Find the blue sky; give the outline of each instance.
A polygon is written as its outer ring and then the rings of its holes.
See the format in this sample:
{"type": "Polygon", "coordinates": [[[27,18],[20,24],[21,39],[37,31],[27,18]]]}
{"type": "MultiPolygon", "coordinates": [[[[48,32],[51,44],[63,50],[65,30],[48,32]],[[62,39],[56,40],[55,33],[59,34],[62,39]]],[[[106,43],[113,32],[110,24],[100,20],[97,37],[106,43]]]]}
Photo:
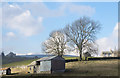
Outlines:
{"type": "Polygon", "coordinates": [[[17,3],[13,2],[15,3],[3,3],[2,8],[2,14],[3,19],[2,30],[2,37],[3,41],[2,47],[6,54],[12,51],[18,54],[40,54],[42,53],[41,48],[41,43],[48,39],[49,35],[49,33],[53,31],[54,30],[62,29],[63,28],[68,24],[70,24],[76,20],[83,16],[88,16],[92,19],[101,23],[102,28],[100,32],[97,35],[96,43],[100,44],[99,45],[99,52],[104,51],[115,48],[115,45],[117,48],[117,36],[115,36],[117,32],[118,16],[118,3],[116,2],[64,2],[66,3],[60,2],[42,2],[34,3],[36,2],[26,3],[21,2],[17,3]]]}

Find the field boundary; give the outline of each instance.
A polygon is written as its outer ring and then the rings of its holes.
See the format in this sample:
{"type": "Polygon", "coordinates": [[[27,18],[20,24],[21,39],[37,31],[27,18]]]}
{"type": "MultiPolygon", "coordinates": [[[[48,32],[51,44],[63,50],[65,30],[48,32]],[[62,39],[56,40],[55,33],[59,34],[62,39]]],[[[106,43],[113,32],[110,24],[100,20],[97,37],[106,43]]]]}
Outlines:
{"type": "Polygon", "coordinates": [[[87,61],[92,60],[107,60],[116,59],[120,59],[120,57],[92,57],[87,59],[89,60],[87,61]]]}
{"type": "MultiPolygon", "coordinates": [[[[116,59],[120,59],[120,57],[88,57],[87,60],[83,59],[82,61],[89,61],[92,60],[90,61],[99,60],[111,60],[116,59]]],[[[79,59],[69,59],[65,60],[67,62],[65,63],[70,62],[79,61],[79,59]]]]}

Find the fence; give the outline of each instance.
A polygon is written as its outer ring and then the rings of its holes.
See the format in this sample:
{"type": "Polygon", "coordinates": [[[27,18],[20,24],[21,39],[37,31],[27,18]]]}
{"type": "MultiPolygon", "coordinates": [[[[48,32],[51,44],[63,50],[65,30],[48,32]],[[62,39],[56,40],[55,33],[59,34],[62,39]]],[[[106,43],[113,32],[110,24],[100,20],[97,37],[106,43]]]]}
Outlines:
{"type": "Polygon", "coordinates": [[[78,59],[68,59],[70,60],[65,60],[67,64],[68,61],[69,62],[78,61],[78,59]]]}
{"type": "Polygon", "coordinates": [[[89,60],[87,61],[92,60],[107,60],[116,59],[120,59],[120,57],[92,57],[87,59],[89,60]]]}
{"type": "MultiPolygon", "coordinates": [[[[86,61],[95,60],[107,60],[116,59],[120,59],[120,57],[88,57],[87,60],[83,59],[82,61],[86,61]]],[[[67,62],[65,63],[70,62],[78,61],[78,59],[70,59],[68,60],[64,60],[67,62]]]]}

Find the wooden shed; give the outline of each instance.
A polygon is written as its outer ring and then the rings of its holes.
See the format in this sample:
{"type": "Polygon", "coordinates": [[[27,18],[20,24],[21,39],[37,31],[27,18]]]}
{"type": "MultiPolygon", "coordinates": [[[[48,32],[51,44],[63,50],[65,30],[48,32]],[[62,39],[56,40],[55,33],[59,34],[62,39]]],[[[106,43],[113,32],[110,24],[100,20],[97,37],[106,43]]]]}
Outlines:
{"type": "Polygon", "coordinates": [[[44,57],[32,62],[32,63],[28,65],[29,72],[32,73],[50,73],[63,72],[65,71],[65,59],[59,56],[51,56],[47,57],[44,57]]]}
{"type": "Polygon", "coordinates": [[[84,53],[83,54],[85,58],[86,61],[87,59],[87,57],[91,57],[91,54],[88,52],[84,53]]]}

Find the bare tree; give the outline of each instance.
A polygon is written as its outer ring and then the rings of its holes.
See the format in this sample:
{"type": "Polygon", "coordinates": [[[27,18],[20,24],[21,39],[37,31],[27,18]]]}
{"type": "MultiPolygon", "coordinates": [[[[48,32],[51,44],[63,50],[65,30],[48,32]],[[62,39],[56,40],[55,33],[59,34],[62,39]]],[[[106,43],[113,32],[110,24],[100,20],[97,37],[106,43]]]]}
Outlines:
{"type": "Polygon", "coordinates": [[[85,53],[83,53],[84,55],[86,61],[87,59],[87,57],[91,57],[91,55],[98,55],[98,45],[95,43],[88,43],[90,42],[86,43],[86,45],[84,46],[82,51],[85,53]]]}
{"type": "Polygon", "coordinates": [[[61,56],[65,54],[65,51],[69,49],[67,45],[67,40],[64,34],[60,31],[52,31],[54,32],[50,33],[50,35],[49,39],[44,42],[43,44],[43,48],[42,48],[44,52],[47,52],[45,53],[56,55],[61,56]]]}
{"type": "Polygon", "coordinates": [[[83,53],[88,52],[92,55],[93,54],[97,55],[98,53],[98,45],[97,44],[93,42],[92,44],[91,42],[89,43],[90,42],[86,43],[83,47],[83,50],[81,51],[85,52],[83,53]]]}
{"type": "Polygon", "coordinates": [[[88,41],[89,43],[93,43],[96,37],[96,34],[99,30],[100,32],[100,24],[99,23],[95,21],[90,19],[91,18],[85,17],[83,17],[73,23],[71,24],[73,25],[68,25],[64,28],[64,32],[68,38],[72,43],[73,41],[74,45],[76,45],[79,51],[80,59],[81,61],[82,59],[83,50],[85,47],[89,47],[87,45],[88,41]]]}

